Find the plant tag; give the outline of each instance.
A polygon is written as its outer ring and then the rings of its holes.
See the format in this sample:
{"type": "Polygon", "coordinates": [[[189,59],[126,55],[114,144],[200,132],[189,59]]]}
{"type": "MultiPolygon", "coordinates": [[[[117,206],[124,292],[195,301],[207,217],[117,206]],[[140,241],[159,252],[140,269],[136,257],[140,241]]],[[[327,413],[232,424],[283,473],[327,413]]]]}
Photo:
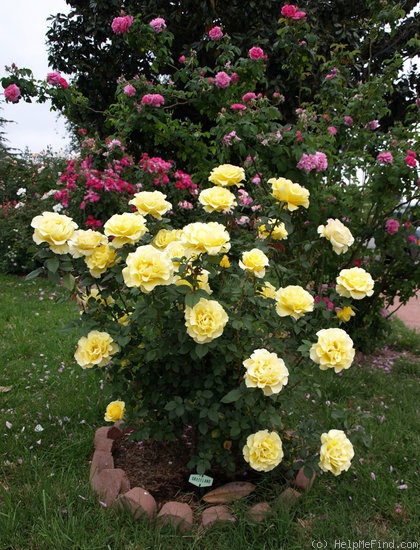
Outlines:
{"type": "Polygon", "coordinates": [[[198,487],[208,487],[212,485],[213,483],[213,478],[205,475],[193,474],[191,474],[189,478],[189,482],[194,485],[198,487]]]}

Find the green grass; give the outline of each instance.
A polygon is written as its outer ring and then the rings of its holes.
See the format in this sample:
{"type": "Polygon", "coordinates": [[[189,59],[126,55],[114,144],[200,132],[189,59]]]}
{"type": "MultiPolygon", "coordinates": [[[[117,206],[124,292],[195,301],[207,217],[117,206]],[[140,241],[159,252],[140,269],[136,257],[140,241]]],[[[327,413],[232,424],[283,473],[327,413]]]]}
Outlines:
{"type": "MultiPolygon", "coordinates": [[[[274,502],[272,515],[262,524],[254,524],[247,519],[245,502],[238,502],[234,507],[235,522],[204,530],[197,527],[184,535],[134,519],[129,514],[105,509],[90,489],[88,477],[94,430],[103,424],[103,416],[107,401],[101,391],[98,371],[82,371],[72,358],[78,331],[67,328],[78,312],[73,302],[57,302],[61,292],[43,280],[25,281],[16,277],[0,275],[1,294],[0,311],[0,438],[0,549],[28,550],[33,549],[133,550],[160,549],[234,550],[261,549],[273,550],[311,548],[326,541],[329,548],[334,548],[335,541],[376,541],[398,543],[416,541],[418,534],[418,489],[417,459],[420,450],[418,424],[420,335],[394,320],[389,347],[401,351],[408,349],[410,353],[397,356],[366,359],[354,365],[340,377],[327,375],[323,398],[309,396],[294,415],[305,415],[314,410],[327,429],[334,426],[333,411],[344,407],[351,409],[354,419],[362,419],[372,444],[367,448],[357,440],[357,431],[352,434],[356,453],[351,469],[337,478],[330,475],[318,476],[311,490],[303,494],[296,505],[289,510],[274,502]]],[[[274,498],[283,489],[277,484],[264,483],[259,489],[261,498],[274,498]]]]}

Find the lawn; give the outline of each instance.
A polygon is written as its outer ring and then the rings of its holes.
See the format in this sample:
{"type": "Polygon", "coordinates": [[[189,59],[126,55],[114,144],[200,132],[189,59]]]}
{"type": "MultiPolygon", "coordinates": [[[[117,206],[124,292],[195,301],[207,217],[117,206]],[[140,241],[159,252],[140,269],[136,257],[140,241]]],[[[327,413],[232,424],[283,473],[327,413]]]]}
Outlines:
{"type": "MultiPolygon", "coordinates": [[[[302,494],[295,506],[289,509],[275,504],[272,515],[260,524],[249,522],[243,501],[232,507],[236,522],[216,525],[207,530],[197,527],[184,535],[134,519],[129,514],[104,508],[91,491],[88,478],[94,430],[102,425],[107,400],[101,389],[101,380],[97,371],[83,371],[74,361],[73,354],[79,334],[71,322],[78,315],[75,303],[61,299],[65,293],[42,279],[29,281],[16,277],[0,275],[2,298],[0,306],[0,349],[2,361],[0,378],[0,549],[116,549],[254,549],[350,548],[361,541],[376,541],[371,548],[390,548],[406,542],[405,548],[418,548],[418,457],[420,453],[418,424],[420,336],[395,320],[386,353],[360,358],[342,378],[330,377],[327,386],[328,402],[319,402],[316,393],[308,397],[296,415],[306,415],[309,402],[325,422],[330,421],[336,408],[346,407],[363,420],[370,445],[355,444],[355,455],[351,469],[337,478],[330,475],[317,476],[313,488],[302,494]]],[[[274,500],[284,487],[264,484],[258,491],[274,500]]]]}

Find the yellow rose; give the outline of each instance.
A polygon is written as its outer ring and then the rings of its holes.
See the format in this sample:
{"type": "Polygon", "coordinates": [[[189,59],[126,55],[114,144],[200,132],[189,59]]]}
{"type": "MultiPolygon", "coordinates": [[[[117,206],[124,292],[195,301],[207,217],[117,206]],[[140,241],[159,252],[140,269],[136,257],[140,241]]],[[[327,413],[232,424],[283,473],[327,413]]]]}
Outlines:
{"type": "Polygon", "coordinates": [[[185,311],[185,324],[187,328],[187,333],[196,343],[201,344],[207,343],[221,336],[229,318],[222,306],[217,301],[201,298],[199,302],[193,307],[186,306],[185,311]]]}
{"type": "Polygon", "coordinates": [[[374,286],[374,282],[370,274],[360,267],[352,267],[354,268],[344,269],[340,271],[339,275],[336,279],[337,285],[336,290],[339,295],[345,297],[350,297],[359,300],[367,296],[372,296],[374,286]]]}
{"type": "Polygon", "coordinates": [[[82,301],[83,306],[87,308],[89,300],[95,300],[100,303],[100,304],[105,306],[106,305],[112,304],[115,300],[110,296],[109,296],[105,299],[103,299],[98,289],[92,288],[89,294],[84,294],[81,299],[82,301]]]}
{"type": "Polygon", "coordinates": [[[79,258],[83,256],[88,256],[92,254],[95,249],[99,246],[108,244],[108,238],[99,232],[91,229],[87,230],[76,230],[71,238],[68,242],[70,254],[75,258],[79,258]]]}
{"type": "Polygon", "coordinates": [[[346,306],[341,309],[339,309],[336,313],[336,315],[340,322],[348,322],[351,318],[351,317],[356,315],[353,309],[349,306],[346,306]]]}
{"type": "Polygon", "coordinates": [[[291,180],[283,178],[272,178],[267,181],[272,184],[272,194],[278,201],[286,203],[284,207],[291,211],[298,209],[301,205],[305,208],[309,208],[309,190],[301,186],[297,183],[293,183],[291,180]]]}
{"type": "Polygon", "coordinates": [[[174,268],[171,258],[164,252],[159,250],[151,245],[145,245],[137,248],[135,252],[128,254],[126,261],[126,266],[122,271],[125,284],[129,287],[139,287],[143,292],[147,293],[153,290],[156,286],[165,285],[169,285],[173,283],[174,268]]]}
{"type": "Polygon", "coordinates": [[[125,402],[117,400],[109,403],[106,409],[104,420],[107,422],[117,422],[123,419],[125,411],[125,402]]]}
{"type": "Polygon", "coordinates": [[[225,212],[237,205],[236,198],[234,194],[224,187],[215,186],[211,188],[203,190],[199,195],[198,199],[205,211],[209,213],[216,212],[225,212]]]}
{"type": "Polygon", "coordinates": [[[260,249],[254,248],[253,250],[247,251],[242,254],[242,259],[238,261],[240,268],[244,270],[254,274],[258,278],[263,278],[265,275],[265,269],[269,264],[269,260],[267,256],[260,249]]]}
{"type": "Polygon", "coordinates": [[[276,224],[274,219],[269,219],[268,222],[269,226],[267,228],[265,224],[263,224],[258,227],[258,233],[261,239],[265,239],[269,237],[274,240],[282,240],[287,239],[288,235],[285,225],[283,222],[276,224]]]}
{"type": "Polygon", "coordinates": [[[249,463],[252,468],[257,471],[263,471],[267,472],[273,470],[281,461],[284,455],[281,440],[279,436],[276,432],[270,432],[267,430],[261,430],[249,436],[248,436],[246,444],[243,448],[243,454],[245,461],[249,463]]]}
{"type": "Polygon", "coordinates": [[[33,235],[33,239],[36,244],[47,243],[52,251],[57,254],[65,254],[69,252],[69,247],[68,242],[73,236],[75,231],[78,227],[76,223],[68,216],[52,212],[43,212],[42,215],[37,216],[32,219],[31,225],[35,230],[33,235]]]}
{"type": "Polygon", "coordinates": [[[349,229],[338,219],[329,219],[326,226],[320,225],[317,229],[318,233],[323,237],[328,239],[331,242],[334,252],[339,255],[347,252],[348,248],[354,243],[354,239],[349,229]]]}
{"type": "Polygon", "coordinates": [[[183,258],[187,260],[195,256],[192,251],[187,249],[185,244],[181,241],[173,241],[168,244],[164,250],[166,254],[170,257],[173,263],[174,269],[177,273],[181,262],[179,260],[175,260],[175,258],[179,259],[183,258]]]}
{"type": "Polygon", "coordinates": [[[141,215],[145,215],[149,214],[155,218],[160,220],[165,213],[172,208],[172,204],[165,200],[167,196],[159,191],[143,191],[135,194],[133,199],[129,201],[129,204],[135,206],[141,215]]]}
{"type": "Polygon", "coordinates": [[[222,259],[220,261],[219,266],[226,269],[230,267],[231,263],[230,265],[229,257],[227,255],[223,255],[222,259]]]}
{"type": "Polygon", "coordinates": [[[209,177],[209,181],[216,185],[224,187],[235,185],[239,187],[243,185],[241,181],[245,179],[245,172],[243,168],[234,165],[228,164],[223,164],[213,169],[209,177]]]}
{"type": "Polygon", "coordinates": [[[276,306],[276,312],[280,317],[291,316],[296,320],[303,316],[305,313],[313,311],[314,307],[314,297],[307,291],[300,286],[290,285],[286,287],[278,289],[275,294],[276,306]]]}
{"type": "Polygon", "coordinates": [[[91,368],[95,366],[102,367],[109,363],[113,354],[117,353],[120,349],[113,339],[108,333],[95,330],[88,332],[87,337],[83,337],[79,339],[74,357],[79,365],[84,369],[91,368]]]}
{"type": "Polygon", "coordinates": [[[104,225],[104,233],[109,237],[113,237],[111,243],[113,248],[120,248],[127,244],[134,244],[138,242],[148,230],[146,226],[146,220],[142,215],[134,213],[124,213],[122,214],[114,214],[104,225]]]}
{"type": "Polygon", "coordinates": [[[278,357],[276,353],[272,353],[265,349],[257,349],[251,354],[250,358],[246,359],[243,364],[246,369],[245,380],[246,387],[256,387],[263,390],[264,395],[268,396],[279,393],[282,388],[287,384],[289,372],[285,365],[284,361],[278,357]]]}
{"type": "MultiPolygon", "coordinates": [[[[196,277],[196,288],[203,290],[205,290],[208,294],[212,294],[212,291],[209,285],[208,278],[209,272],[203,269],[196,277]]],[[[177,286],[182,285],[188,285],[192,290],[193,286],[187,279],[178,278],[175,283],[177,286]]]]}
{"type": "Polygon", "coordinates": [[[258,292],[262,297],[266,298],[275,299],[276,288],[270,283],[271,282],[266,281],[263,286],[258,292]]]}
{"type": "Polygon", "coordinates": [[[189,224],[183,228],[182,242],[184,242],[186,247],[197,254],[204,253],[211,255],[228,252],[230,248],[230,238],[225,226],[223,224],[216,222],[202,223],[204,222],[195,222],[189,224]]]}
{"type": "Polygon", "coordinates": [[[153,239],[152,242],[153,245],[158,248],[165,248],[171,243],[180,240],[182,234],[182,230],[176,229],[172,230],[164,229],[160,229],[153,239]]]}
{"type": "Polygon", "coordinates": [[[318,364],[321,370],[326,370],[333,367],[337,374],[344,369],[348,369],[351,365],[355,355],[355,351],[353,347],[353,342],[349,335],[344,330],[337,328],[331,328],[329,329],[323,329],[317,332],[318,339],[317,343],[313,344],[310,349],[310,357],[314,362],[318,364]]]}
{"type": "Polygon", "coordinates": [[[117,254],[115,249],[106,244],[99,246],[93,250],[92,254],[85,257],[85,262],[89,270],[91,275],[95,278],[99,278],[108,268],[114,266],[117,260],[117,254]]]}
{"type": "Polygon", "coordinates": [[[342,430],[331,429],[328,433],[323,433],[321,437],[321,443],[319,467],[325,472],[331,471],[336,477],[342,472],[348,470],[351,464],[351,461],[354,456],[354,452],[353,445],[342,430]]]}

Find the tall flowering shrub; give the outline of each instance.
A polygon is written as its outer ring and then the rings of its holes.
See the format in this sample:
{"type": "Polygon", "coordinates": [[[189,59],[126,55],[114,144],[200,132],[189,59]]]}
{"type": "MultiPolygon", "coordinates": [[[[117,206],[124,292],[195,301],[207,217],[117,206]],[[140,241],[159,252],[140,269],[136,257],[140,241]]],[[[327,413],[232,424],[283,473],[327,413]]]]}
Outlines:
{"type": "Polygon", "coordinates": [[[217,28],[203,37],[207,49],[215,53],[214,67],[199,67],[194,50],[173,61],[167,48],[171,40],[169,22],[142,22],[138,16],[113,38],[150,50],[150,60],[160,77],[154,85],[141,75],[123,75],[119,80],[115,104],[109,109],[108,120],[116,135],[109,137],[132,150],[126,181],[129,191],[101,212],[100,223],[88,226],[77,217],[84,200],[94,215],[105,196],[105,171],[93,174],[101,193],[90,186],[91,169],[86,156],[86,170],[79,181],[80,167],[62,184],[75,186],[56,198],[64,208],[59,212],[43,212],[33,218],[34,237],[49,273],[69,286],[81,305],[80,335],[74,355],[81,368],[104,369],[112,400],[140,438],[171,439],[187,436],[194,447],[190,467],[202,473],[217,465],[233,471],[247,466],[266,473],[285,463],[292,466],[295,452],[312,457],[313,465],[336,475],[348,469],[354,452],[350,440],[358,435],[345,410],[338,426],[314,427],[293,417],[293,411],[309,387],[322,385],[322,377],[344,376],[354,362],[356,343],[366,332],[366,321],[377,321],[385,297],[410,296],[415,291],[418,266],[411,251],[414,224],[412,203],[418,200],[416,104],[411,123],[382,133],[380,122],[388,110],[386,98],[401,65],[399,58],[389,60],[389,80],[374,79],[353,85],[348,64],[357,56],[338,44],[331,60],[321,65],[316,55],[317,39],[311,31],[310,15],[289,4],[282,10],[275,48],[303,87],[312,70],[323,71],[326,81],[312,103],[302,104],[291,121],[284,118],[288,98],[265,88],[265,72],[269,59],[258,43],[242,58],[226,33],[217,28]],[[178,69],[170,80],[164,73],[165,64],[177,63],[178,69]],[[404,231],[386,221],[400,216],[404,231]]]}

